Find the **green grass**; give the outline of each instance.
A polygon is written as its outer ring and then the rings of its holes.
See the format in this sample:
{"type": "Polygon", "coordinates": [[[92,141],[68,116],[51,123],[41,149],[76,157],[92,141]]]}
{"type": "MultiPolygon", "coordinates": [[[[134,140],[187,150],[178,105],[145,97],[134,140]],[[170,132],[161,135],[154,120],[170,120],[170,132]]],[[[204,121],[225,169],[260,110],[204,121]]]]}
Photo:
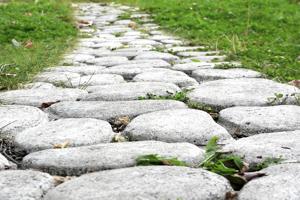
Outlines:
{"type": "Polygon", "coordinates": [[[74,42],[77,35],[77,30],[73,24],[72,10],[69,3],[67,1],[63,2],[58,0],[42,0],[38,1],[14,1],[5,5],[0,5],[0,89],[14,89],[19,87],[23,83],[30,81],[34,75],[46,67],[57,64],[61,56],[74,42]],[[28,41],[32,41],[32,48],[26,48],[25,46],[28,41]],[[17,41],[20,45],[20,47],[14,46],[12,42],[13,39],[17,41]]]}
{"type": "MultiPolygon", "coordinates": [[[[231,60],[240,60],[245,67],[257,70],[265,73],[268,77],[276,79],[280,81],[288,81],[296,79],[300,79],[300,62],[296,60],[300,53],[300,17],[299,0],[195,0],[116,0],[113,2],[123,3],[127,3],[141,7],[144,10],[155,14],[154,18],[156,22],[166,29],[175,34],[191,40],[195,44],[202,44],[207,45],[212,49],[217,49],[224,50],[231,60]]],[[[96,3],[104,0],[92,0],[96,3]]]]}

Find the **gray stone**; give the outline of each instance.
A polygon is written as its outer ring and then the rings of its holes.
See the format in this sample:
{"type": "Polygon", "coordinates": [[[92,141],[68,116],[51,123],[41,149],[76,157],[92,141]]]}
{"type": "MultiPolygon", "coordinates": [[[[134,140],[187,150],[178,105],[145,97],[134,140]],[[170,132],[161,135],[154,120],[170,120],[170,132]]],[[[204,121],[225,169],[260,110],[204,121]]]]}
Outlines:
{"type": "Polygon", "coordinates": [[[166,39],[164,40],[159,41],[164,44],[179,45],[181,45],[185,43],[179,40],[171,39],[166,39]]]}
{"type": "Polygon", "coordinates": [[[4,171],[0,171],[0,199],[3,200],[42,200],[43,196],[47,193],[48,190],[54,188],[55,184],[54,178],[49,175],[45,173],[35,171],[27,170],[6,170],[4,171]]]}
{"type": "MultiPolygon", "coordinates": [[[[124,79],[129,80],[133,79],[136,75],[147,71],[151,69],[155,69],[147,65],[148,66],[146,67],[134,67],[132,66],[137,64],[132,64],[134,65],[119,65],[108,68],[103,70],[102,73],[111,74],[116,74],[120,75],[124,77],[124,79]]],[[[147,66],[146,65],[142,65],[145,66],[147,66]]]]}
{"type": "Polygon", "coordinates": [[[219,61],[217,62],[224,61],[226,57],[227,56],[220,56],[216,55],[218,56],[200,56],[194,57],[183,59],[178,62],[183,63],[196,62],[194,61],[201,62],[215,62],[219,61]]]}
{"type": "Polygon", "coordinates": [[[12,169],[16,169],[16,165],[13,163],[9,161],[0,153],[0,171],[3,170],[12,169]]]}
{"type": "Polygon", "coordinates": [[[209,140],[214,136],[218,136],[220,139],[220,143],[225,143],[232,140],[232,138],[228,132],[222,127],[216,123],[214,121],[210,115],[203,111],[190,109],[174,109],[168,110],[154,112],[141,115],[132,120],[129,124],[124,131],[124,135],[128,136],[132,140],[155,140],[167,142],[187,142],[202,146],[206,145],[209,140]]]}
{"type": "Polygon", "coordinates": [[[71,79],[80,78],[80,74],[76,73],[66,72],[43,72],[35,77],[35,81],[44,82],[50,83],[56,85],[66,84],[70,83],[70,81],[71,79]]]}
{"type": "Polygon", "coordinates": [[[125,57],[115,56],[113,57],[104,57],[96,58],[95,60],[95,64],[96,64],[109,67],[116,65],[126,64],[130,61],[127,60],[129,59],[125,57]]]}
{"type": "Polygon", "coordinates": [[[263,200],[261,199],[268,200],[298,200],[300,196],[300,186],[299,188],[300,180],[300,163],[291,163],[289,164],[284,164],[272,166],[262,170],[261,172],[267,173],[267,176],[255,179],[245,185],[241,191],[239,195],[239,200],[263,200]]]}
{"type": "Polygon", "coordinates": [[[179,60],[179,58],[178,57],[168,53],[165,53],[153,51],[148,51],[150,52],[143,52],[137,56],[136,55],[135,60],[139,60],[143,59],[141,60],[150,59],[160,59],[164,60],[168,62],[173,62],[171,61],[179,60]]]}
{"type": "Polygon", "coordinates": [[[143,59],[139,60],[131,60],[129,64],[138,64],[143,65],[145,64],[150,65],[155,68],[169,68],[171,65],[167,62],[161,59],[143,59]]]}
{"type": "Polygon", "coordinates": [[[173,47],[167,48],[167,51],[170,51],[175,53],[180,52],[191,51],[196,50],[194,51],[199,50],[206,48],[202,46],[177,46],[173,47]]]}
{"type": "Polygon", "coordinates": [[[141,142],[130,142],[114,143],[102,144],[90,146],[64,149],[54,149],[37,152],[27,155],[23,160],[23,167],[42,170],[51,174],[66,176],[80,175],[86,173],[97,171],[120,168],[133,167],[137,164],[136,159],[140,156],[152,154],[156,154],[167,157],[172,158],[176,157],[178,159],[185,162],[190,166],[197,166],[204,158],[204,151],[194,145],[187,143],[167,143],[155,141],[145,141],[141,142]]]}
{"type": "Polygon", "coordinates": [[[186,167],[168,166],[149,166],[145,167],[137,167],[98,172],[82,176],[79,178],[72,180],[61,185],[52,190],[45,196],[45,200],[71,200],[94,199],[127,200],[136,200],[145,199],[150,200],[165,199],[204,200],[224,200],[227,192],[232,190],[227,180],[223,177],[205,170],[186,167]]]}
{"type": "Polygon", "coordinates": [[[139,97],[144,97],[148,95],[146,94],[151,94],[159,96],[167,96],[171,94],[173,94],[181,90],[174,84],[167,83],[155,82],[141,82],[133,83],[135,82],[132,83],[127,83],[110,85],[102,86],[92,86],[87,88],[87,91],[91,93],[87,95],[84,99],[85,100],[100,101],[111,101],[138,100],[139,97]]]}
{"type": "Polygon", "coordinates": [[[237,79],[226,79],[211,81],[201,84],[187,96],[193,101],[211,106],[212,107],[217,110],[220,110],[228,107],[237,106],[264,106],[272,104],[296,104],[296,98],[291,94],[299,93],[300,90],[295,87],[275,82],[271,80],[256,78],[241,78],[237,79]],[[276,93],[283,94],[285,99],[283,102],[282,100],[273,102],[270,101],[270,98],[274,98],[276,93]],[[290,95],[286,98],[285,95],[290,95]]]}
{"type": "Polygon", "coordinates": [[[169,70],[163,70],[165,71],[160,71],[144,72],[135,76],[133,79],[136,82],[162,82],[173,83],[181,87],[197,86],[198,84],[196,80],[190,77],[184,73],[179,71],[169,70]]]}
{"type": "Polygon", "coordinates": [[[192,77],[196,79],[199,82],[211,81],[221,79],[225,79],[244,78],[258,78],[262,76],[262,74],[258,72],[251,70],[239,68],[236,68],[232,69],[199,69],[192,72],[192,77]]]}
{"type": "Polygon", "coordinates": [[[39,107],[44,103],[54,102],[61,101],[73,101],[86,95],[87,93],[86,91],[78,89],[56,88],[54,89],[30,89],[16,90],[8,91],[1,93],[0,94],[0,101],[5,104],[12,104],[27,105],[39,107]]]}
{"type": "Polygon", "coordinates": [[[60,66],[48,68],[47,71],[58,72],[66,72],[77,73],[83,75],[91,75],[101,73],[102,70],[106,68],[107,67],[101,66],[92,65],[88,65],[86,66],[60,66]]]}
{"type": "Polygon", "coordinates": [[[86,61],[90,61],[95,59],[95,56],[83,54],[70,54],[66,56],[65,57],[65,62],[80,62],[85,63],[86,61]]]}
{"type": "Polygon", "coordinates": [[[35,82],[27,84],[26,84],[22,87],[25,89],[52,89],[56,87],[54,85],[50,83],[40,82],[35,82]]]}
{"type": "Polygon", "coordinates": [[[231,152],[236,155],[243,157],[244,161],[248,163],[253,166],[264,161],[268,158],[281,158],[287,161],[300,161],[300,148],[299,144],[300,140],[300,130],[295,131],[283,132],[266,133],[252,136],[245,138],[240,139],[232,143],[225,146],[223,150],[231,152]]]}
{"type": "Polygon", "coordinates": [[[70,86],[73,87],[84,88],[88,86],[103,85],[108,85],[113,84],[124,83],[125,82],[122,76],[113,74],[94,74],[96,75],[91,75],[83,76],[79,78],[73,79],[70,82],[70,86]]]}
{"type": "Polygon", "coordinates": [[[170,100],[139,100],[135,101],[115,101],[111,102],[91,101],[69,102],[61,102],[53,105],[46,110],[55,117],[62,118],[94,118],[106,120],[124,116],[133,117],[146,113],[161,110],[181,108],[186,108],[185,104],[181,102],[170,100]]]}
{"type": "Polygon", "coordinates": [[[285,131],[300,130],[300,106],[288,105],[278,105],[280,106],[260,107],[234,107],[225,109],[220,112],[218,123],[224,127],[233,135],[238,137],[254,135],[255,134],[273,132],[285,131]]]}
{"type": "Polygon", "coordinates": [[[37,108],[28,106],[14,105],[0,105],[0,137],[13,136],[19,132],[20,132],[28,128],[35,127],[45,123],[48,122],[48,115],[37,108]]]}
{"type": "Polygon", "coordinates": [[[128,43],[130,45],[151,45],[155,46],[162,45],[162,44],[156,41],[147,39],[137,39],[139,40],[135,40],[128,43]]]}
{"type": "Polygon", "coordinates": [[[195,62],[193,63],[177,64],[173,65],[171,68],[172,70],[176,70],[184,72],[189,75],[191,75],[193,71],[197,70],[198,69],[209,69],[214,68],[214,64],[212,63],[199,62],[195,62]]]}
{"type": "Polygon", "coordinates": [[[102,143],[107,143],[112,141],[114,134],[111,127],[109,123],[105,121],[93,119],[79,118],[81,119],[74,119],[61,119],[54,121],[49,122],[41,126],[29,129],[26,130],[17,134],[15,138],[14,143],[16,147],[27,152],[32,152],[47,149],[55,148],[55,145],[66,144],[67,147],[87,146],[90,145],[102,143]]]}

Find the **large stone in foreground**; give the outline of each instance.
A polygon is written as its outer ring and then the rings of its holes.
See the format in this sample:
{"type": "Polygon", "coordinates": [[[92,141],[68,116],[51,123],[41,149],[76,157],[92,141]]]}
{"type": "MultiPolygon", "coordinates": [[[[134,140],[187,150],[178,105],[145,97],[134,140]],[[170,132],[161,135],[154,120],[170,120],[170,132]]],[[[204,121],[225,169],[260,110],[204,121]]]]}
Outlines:
{"type": "Polygon", "coordinates": [[[290,95],[297,93],[300,93],[300,90],[293,86],[283,84],[275,82],[271,80],[256,78],[240,78],[238,79],[225,79],[207,82],[200,85],[188,95],[191,100],[195,102],[208,105],[212,107],[217,110],[235,106],[264,106],[272,104],[296,104],[297,101],[295,97],[290,95]],[[275,98],[275,93],[279,94],[283,94],[283,99],[273,102],[272,98],[275,98]],[[288,97],[284,96],[288,95],[288,97]]]}
{"type": "Polygon", "coordinates": [[[227,142],[233,139],[228,132],[222,127],[216,123],[214,121],[210,115],[203,111],[190,109],[176,109],[172,110],[167,110],[154,112],[141,115],[136,118],[128,125],[123,133],[133,140],[155,140],[169,142],[187,142],[202,146],[206,145],[209,140],[214,136],[218,136],[220,139],[220,143],[227,142]]]}
{"type": "Polygon", "coordinates": [[[45,123],[48,122],[48,118],[47,114],[43,112],[39,109],[34,107],[18,105],[4,105],[0,106],[0,138],[5,137],[14,137],[14,135],[28,128],[34,127],[45,123]]]}
{"type": "Polygon", "coordinates": [[[281,158],[285,160],[292,161],[300,161],[300,130],[295,131],[283,132],[268,133],[256,135],[245,138],[240,139],[232,143],[225,146],[224,150],[243,157],[245,162],[249,163],[251,165],[255,165],[264,161],[268,158],[281,158]]]}
{"type": "Polygon", "coordinates": [[[37,151],[47,149],[55,148],[55,145],[64,144],[65,142],[67,147],[85,146],[102,143],[107,143],[112,141],[114,134],[111,127],[109,123],[105,121],[93,119],[82,118],[80,119],[60,119],[56,121],[52,121],[47,123],[42,126],[29,129],[17,134],[15,138],[15,146],[20,149],[29,152],[37,151]]]}
{"type": "Polygon", "coordinates": [[[244,78],[259,78],[263,75],[260,73],[252,70],[240,68],[234,68],[232,69],[199,69],[192,72],[192,77],[196,79],[199,82],[214,81],[212,80],[225,79],[244,78]]]}
{"type": "Polygon", "coordinates": [[[42,170],[51,174],[60,175],[79,175],[96,171],[121,168],[136,166],[136,159],[140,156],[152,154],[156,154],[170,158],[176,157],[180,160],[185,162],[190,166],[196,166],[204,159],[204,151],[194,145],[187,143],[167,143],[155,141],[144,141],[142,142],[134,142],[114,143],[102,144],[90,146],[64,149],[51,149],[33,153],[26,156],[23,160],[23,167],[42,170]]]}
{"type": "Polygon", "coordinates": [[[300,163],[291,163],[287,164],[283,164],[272,166],[260,171],[266,173],[267,176],[255,179],[245,185],[241,191],[239,195],[239,200],[299,200],[300,196],[300,172],[299,174],[300,168],[300,163]]]}
{"type": "Polygon", "coordinates": [[[138,82],[136,83],[129,83],[117,84],[102,86],[92,86],[87,88],[87,92],[92,92],[86,96],[85,100],[111,101],[124,100],[136,100],[140,97],[144,97],[148,95],[146,94],[151,94],[161,96],[167,96],[181,90],[176,85],[168,83],[154,82],[138,82]]]}
{"type": "Polygon", "coordinates": [[[280,106],[258,107],[234,107],[225,109],[220,112],[218,123],[224,127],[233,135],[238,137],[254,135],[255,134],[273,132],[285,131],[300,130],[300,106],[290,105],[278,105],[280,106]]]}
{"type": "Polygon", "coordinates": [[[14,90],[1,93],[0,94],[0,101],[5,104],[12,104],[27,105],[39,107],[44,103],[54,102],[61,101],[74,101],[80,97],[84,96],[88,93],[86,91],[78,89],[58,88],[55,88],[51,89],[32,89],[14,90]]]}
{"type": "Polygon", "coordinates": [[[41,200],[48,190],[52,189],[54,187],[55,183],[54,179],[49,175],[45,173],[35,171],[27,170],[7,170],[3,171],[0,171],[0,199],[3,200],[41,200]]]}
{"type": "Polygon", "coordinates": [[[111,102],[105,101],[91,101],[69,102],[63,102],[55,104],[48,108],[47,111],[55,118],[93,118],[107,120],[113,119],[118,117],[127,116],[131,118],[145,113],[161,110],[181,108],[186,108],[187,106],[183,103],[178,101],[170,100],[138,100],[136,101],[115,101],[111,102]]]}
{"type": "Polygon", "coordinates": [[[94,199],[127,200],[139,200],[143,199],[152,200],[156,200],[160,199],[164,200],[169,199],[175,200],[179,199],[190,200],[224,200],[227,192],[232,190],[227,180],[220,176],[202,169],[197,169],[185,167],[165,166],[150,166],[146,167],[137,167],[113,170],[88,174],[60,185],[45,195],[45,200],[71,200],[94,199]]]}
{"type": "Polygon", "coordinates": [[[198,84],[196,80],[190,77],[184,73],[179,71],[169,70],[166,69],[162,71],[154,71],[144,72],[135,76],[133,79],[136,82],[162,82],[173,83],[179,86],[180,87],[186,87],[195,86],[195,88],[198,84]]]}

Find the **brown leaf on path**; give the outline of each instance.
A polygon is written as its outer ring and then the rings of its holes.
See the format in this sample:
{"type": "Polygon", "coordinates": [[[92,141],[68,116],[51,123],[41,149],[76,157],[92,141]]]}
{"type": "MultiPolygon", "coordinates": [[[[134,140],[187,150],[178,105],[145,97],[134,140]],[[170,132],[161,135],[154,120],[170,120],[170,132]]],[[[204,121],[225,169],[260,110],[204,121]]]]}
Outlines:
{"type": "Polygon", "coordinates": [[[134,29],[138,28],[137,27],[137,24],[134,22],[132,22],[128,24],[128,27],[134,29]]]}
{"type": "Polygon", "coordinates": [[[53,178],[55,182],[55,186],[56,186],[63,183],[72,179],[72,177],[68,176],[65,177],[61,176],[53,176],[53,178]]]}
{"type": "Polygon", "coordinates": [[[54,102],[46,102],[42,103],[40,107],[39,108],[43,110],[43,109],[47,108],[56,103],[59,103],[61,101],[56,101],[54,102]]]}
{"type": "Polygon", "coordinates": [[[25,48],[32,48],[33,46],[33,42],[31,40],[27,40],[24,45],[25,48]]]}
{"type": "Polygon", "coordinates": [[[300,88],[300,80],[292,80],[294,81],[290,81],[289,84],[295,86],[295,87],[300,88]]]}
{"type": "Polygon", "coordinates": [[[53,147],[55,149],[60,149],[67,148],[70,144],[70,142],[68,141],[66,141],[60,144],[54,144],[53,147]]]}

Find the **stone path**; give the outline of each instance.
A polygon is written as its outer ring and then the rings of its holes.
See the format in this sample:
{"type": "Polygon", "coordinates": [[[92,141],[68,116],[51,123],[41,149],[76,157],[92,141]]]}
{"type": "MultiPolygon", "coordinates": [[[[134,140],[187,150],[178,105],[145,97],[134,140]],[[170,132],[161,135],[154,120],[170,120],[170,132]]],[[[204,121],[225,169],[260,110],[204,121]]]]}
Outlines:
{"type": "Polygon", "coordinates": [[[46,200],[107,199],[124,200],[143,199],[152,200],[165,199],[184,200],[225,199],[233,190],[227,179],[214,173],[196,167],[204,158],[204,147],[213,136],[219,136],[223,150],[243,157],[250,165],[258,164],[269,158],[281,158],[285,162],[262,170],[269,176],[255,179],[246,184],[239,193],[237,198],[242,200],[247,199],[300,199],[299,178],[300,160],[300,90],[293,86],[265,79],[263,74],[250,70],[240,68],[240,63],[226,61],[226,57],[215,51],[205,51],[203,46],[191,46],[179,38],[165,34],[152,21],[150,15],[142,13],[137,9],[118,5],[78,4],[77,11],[78,25],[84,36],[73,51],[66,54],[60,65],[48,69],[36,76],[33,82],[18,90],[0,92],[0,150],[0,200],[46,200]],[[189,167],[161,166],[136,167],[136,160],[140,155],[155,154],[170,157],[174,157],[186,162],[189,167]],[[150,97],[167,97],[176,93],[181,95],[187,92],[188,101],[181,102],[174,99],[146,99],[150,97]],[[210,114],[204,111],[188,108],[191,103],[199,108],[210,107],[220,114],[216,122],[210,114]],[[127,12],[131,14],[130,19],[123,19],[127,12]],[[234,69],[220,69],[231,64],[234,69]],[[143,24],[136,24],[136,19],[143,24]]]}

